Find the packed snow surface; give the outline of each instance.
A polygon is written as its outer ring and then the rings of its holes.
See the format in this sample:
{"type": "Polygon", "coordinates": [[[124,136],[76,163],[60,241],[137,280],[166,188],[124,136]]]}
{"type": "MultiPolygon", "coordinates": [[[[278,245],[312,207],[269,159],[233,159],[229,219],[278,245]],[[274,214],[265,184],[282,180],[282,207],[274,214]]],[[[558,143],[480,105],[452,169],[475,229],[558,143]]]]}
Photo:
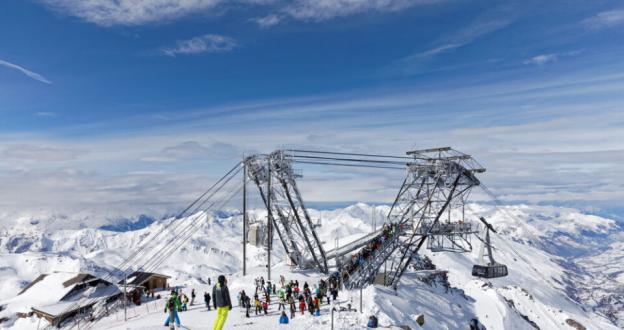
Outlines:
{"type": "MultiPolygon", "coordinates": [[[[297,315],[286,328],[295,329],[327,329],[331,323],[331,307],[337,307],[333,318],[335,329],[364,329],[369,315],[376,315],[381,325],[391,327],[405,325],[415,329],[465,329],[472,318],[476,318],[489,329],[573,329],[569,324],[580,324],[589,329],[616,329],[622,326],[622,306],[614,295],[624,286],[621,247],[613,239],[621,230],[615,221],[583,214],[575,209],[543,206],[510,206],[501,211],[489,206],[470,204],[471,211],[489,219],[502,235],[493,237],[496,260],[509,266],[509,277],[487,281],[471,277],[470,270],[477,259],[480,242],[473,240],[473,252],[462,254],[422,252],[432,260],[438,270],[448,271],[448,282],[426,282],[412,269],[402,278],[397,291],[376,285],[362,289],[362,310],[360,310],[360,291],[342,291],[334,305],[322,305],[320,316],[297,315]],[[600,285],[604,288],[591,298],[581,287],[600,285]],[[590,257],[592,261],[579,266],[575,261],[590,257]],[[426,322],[422,327],[415,321],[421,314],[426,322]],[[346,310],[348,304],[358,311],[346,310]],[[609,262],[595,262],[602,259],[609,262]]],[[[164,248],[159,245],[175,235],[175,230],[167,230],[157,236],[172,220],[168,219],[153,222],[142,229],[120,232],[89,228],[49,231],[45,220],[23,218],[4,230],[0,237],[0,307],[0,317],[10,317],[10,322],[0,323],[0,329],[37,329],[38,318],[15,319],[10,316],[30,305],[37,305],[42,297],[17,296],[18,292],[40,274],[58,271],[89,272],[103,277],[118,265],[147,238],[154,244],[153,251],[164,248]]],[[[182,227],[186,222],[195,221],[200,223],[189,240],[180,243],[171,256],[152,270],[172,276],[171,283],[182,287],[187,294],[195,287],[201,302],[203,291],[211,290],[206,281],[224,273],[228,278],[233,301],[238,291],[254,292],[253,279],[259,276],[267,277],[265,248],[247,245],[248,275],[242,276],[242,216],[236,211],[216,214],[197,214],[189,218],[176,220],[175,227],[182,227]]],[[[346,208],[328,211],[309,210],[313,219],[322,218],[322,225],[316,229],[327,251],[371,233],[373,229],[373,213],[378,230],[388,210],[387,206],[372,207],[364,204],[357,204],[346,208]]],[[[98,322],[96,329],[152,329],[162,327],[164,320],[164,298],[130,308],[128,322],[123,322],[123,312],[116,313],[98,322]]],[[[237,306],[231,311],[226,325],[227,329],[279,329],[277,306],[272,304],[269,315],[246,317],[237,306]]],[[[297,271],[288,266],[278,240],[272,253],[272,278],[274,282],[283,274],[286,278],[314,284],[324,275],[310,271],[297,271]]],[[[198,302],[187,311],[180,314],[183,326],[190,329],[211,329],[215,314],[198,302]]],[[[263,219],[265,211],[254,211],[252,218],[263,219]]]]}

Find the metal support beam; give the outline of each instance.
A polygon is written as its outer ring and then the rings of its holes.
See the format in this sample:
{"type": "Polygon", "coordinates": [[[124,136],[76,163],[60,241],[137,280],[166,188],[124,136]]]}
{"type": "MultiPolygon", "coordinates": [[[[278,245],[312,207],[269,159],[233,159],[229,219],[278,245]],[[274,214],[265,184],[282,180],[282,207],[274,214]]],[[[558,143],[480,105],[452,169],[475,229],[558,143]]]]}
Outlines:
{"type": "Polygon", "coordinates": [[[449,151],[453,149],[450,147],[442,147],[440,148],[432,148],[428,149],[412,150],[405,153],[408,155],[415,155],[424,153],[439,152],[449,151]]]}
{"type": "Polygon", "coordinates": [[[243,161],[243,194],[242,199],[243,199],[242,203],[243,213],[243,267],[243,276],[247,275],[246,274],[246,246],[248,237],[247,236],[248,229],[247,228],[248,224],[247,213],[247,194],[246,190],[247,182],[247,164],[243,161]]]}

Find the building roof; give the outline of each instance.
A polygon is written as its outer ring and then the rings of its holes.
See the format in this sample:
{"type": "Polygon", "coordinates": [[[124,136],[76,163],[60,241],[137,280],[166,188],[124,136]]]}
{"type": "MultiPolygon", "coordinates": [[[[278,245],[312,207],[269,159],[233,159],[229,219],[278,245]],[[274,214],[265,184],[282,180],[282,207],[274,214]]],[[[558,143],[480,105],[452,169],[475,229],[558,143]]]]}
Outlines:
{"type": "MultiPolygon", "coordinates": [[[[3,302],[6,304],[6,309],[0,313],[0,317],[4,315],[9,315],[13,313],[27,313],[31,312],[33,306],[47,306],[59,303],[64,300],[72,299],[78,285],[84,283],[88,283],[92,281],[106,285],[110,283],[87,273],[63,272],[54,272],[40,275],[27,286],[16,296],[3,302]]],[[[77,290],[79,292],[85,290],[77,290]]]]}
{"type": "MultiPolygon", "coordinates": [[[[128,276],[127,280],[127,284],[130,285],[140,286],[151,278],[154,277],[168,279],[172,277],[165,275],[156,273],[136,271],[129,276],[128,276]]],[[[122,279],[119,283],[119,284],[123,284],[123,280],[122,279]]]]}
{"type": "Polygon", "coordinates": [[[61,301],[51,304],[32,307],[32,310],[38,312],[46,314],[53,317],[56,317],[66,313],[74,311],[80,308],[86,307],[93,304],[98,299],[106,298],[114,296],[120,293],[120,291],[118,287],[114,285],[100,285],[88,288],[61,301]]]}

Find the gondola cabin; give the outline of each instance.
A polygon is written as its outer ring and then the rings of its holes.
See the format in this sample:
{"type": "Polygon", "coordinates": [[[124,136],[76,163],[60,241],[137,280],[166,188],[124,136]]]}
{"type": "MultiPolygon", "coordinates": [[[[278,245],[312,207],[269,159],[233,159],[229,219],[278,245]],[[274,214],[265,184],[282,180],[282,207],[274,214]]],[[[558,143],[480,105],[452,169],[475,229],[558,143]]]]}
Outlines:
{"type": "Polygon", "coordinates": [[[508,270],[506,265],[496,262],[493,257],[492,248],[490,237],[490,231],[496,232],[492,225],[486,221],[482,216],[480,219],[485,225],[486,230],[484,240],[483,238],[479,258],[479,264],[474,265],[472,269],[472,275],[477,277],[486,278],[496,278],[503,277],[508,275],[508,270]],[[484,255],[486,252],[489,262],[484,262],[484,255]]]}
{"type": "Polygon", "coordinates": [[[495,278],[507,276],[508,274],[507,266],[502,264],[496,264],[494,265],[474,265],[472,269],[472,276],[480,277],[485,278],[495,278]]]}

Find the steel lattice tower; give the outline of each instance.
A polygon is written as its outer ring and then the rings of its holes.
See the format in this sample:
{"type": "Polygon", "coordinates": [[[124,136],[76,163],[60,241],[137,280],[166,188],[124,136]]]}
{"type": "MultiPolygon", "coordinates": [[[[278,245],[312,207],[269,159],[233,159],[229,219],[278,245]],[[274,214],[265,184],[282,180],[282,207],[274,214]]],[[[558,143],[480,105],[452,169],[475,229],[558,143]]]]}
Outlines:
{"type": "Polygon", "coordinates": [[[414,157],[414,161],[407,165],[407,174],[388,216],[389,222],[399,224],[401,234],[395,238],[401,242],[391,257],[390,278],[389,285],[396,286],[399,280],[413,257],[427,240],[427,248],[433,251],[466,252],[471,251],[470,236],[477,233],[477,228],[470,223],[464,221],[464,207],[467,198],[472,188],[481,184],[474,174],[486,171],[470,156],[448,148],[441,148],[409,151],[406,155],[414,157]]]}
{"type": "MultiPolygon", "coordinates": [[[[255,155],[245,159],[245,165],[248,169],[247,174],[259,189],[262,200],[267,208],[269,220],[278,235],[287,254],[293,263],[300,268],[315,268],[324,273],[328,272],[327,260],[321,242],[314,229],[312,221],[305,207],[294,178],[302,176],[294,171],[292,158],[283,150],[278,150],[268,155],[255,155]]],[[[273,230],[269,229],[269,245],[272,240],[270,235],[273,230]]]]}

